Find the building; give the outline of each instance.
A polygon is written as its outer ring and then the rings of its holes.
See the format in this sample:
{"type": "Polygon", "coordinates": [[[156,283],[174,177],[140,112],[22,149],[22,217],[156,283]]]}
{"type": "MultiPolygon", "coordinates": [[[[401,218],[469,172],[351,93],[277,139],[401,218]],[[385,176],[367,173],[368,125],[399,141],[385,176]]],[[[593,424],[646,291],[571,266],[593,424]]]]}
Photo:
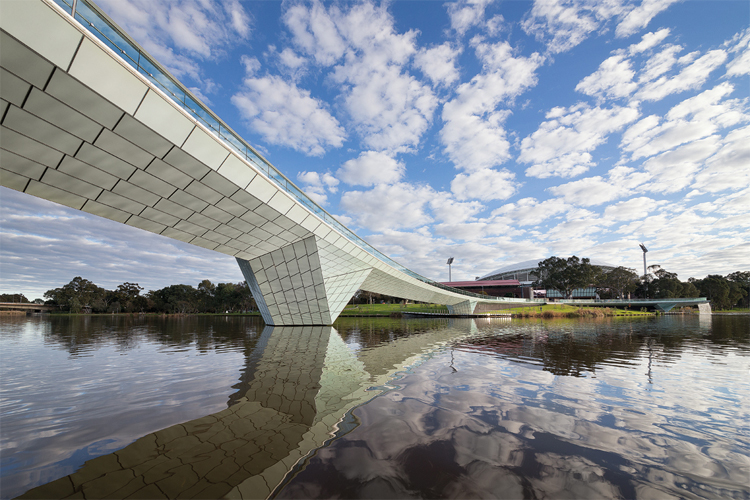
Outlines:
{"type": "MultiPolygon", "coordinates": [[[[563,298],[561,293],[556,290],[534,289],[532,284],[539,278],[535,273],[540,261],[544,260],[544,258],[540,258],[507,265],[495,270],[481,277],[477,278],[476,282],[488,282],[512,280],[518,280],[520,293],[517,297],[534,298],[563,298]]],[[[593,287],[574,290],[571,298],[596,298],[596,289],[593,287]]],[[[609,271],[613,269],[617,266],[597,260],[591,259],[591,264],[605,271],[609,271]]]]}

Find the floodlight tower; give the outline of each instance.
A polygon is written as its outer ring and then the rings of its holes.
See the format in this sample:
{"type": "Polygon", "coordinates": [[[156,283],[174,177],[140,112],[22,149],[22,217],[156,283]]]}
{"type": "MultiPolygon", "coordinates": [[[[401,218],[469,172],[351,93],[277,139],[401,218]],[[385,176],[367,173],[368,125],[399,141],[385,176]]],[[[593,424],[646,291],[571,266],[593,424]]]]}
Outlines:
{"type": "Polygon", "coordinates": [[[447,262],[449,269],[449,282],[452,282],[451,275],[451,265],[454,260],[454,257],[450,257],[447,262]]]}
{"type": "Polygon", "coordinates": [[[648,298],[648,290],[647,271],[646,258],[646,254],[648,251],[646,247],[641,243],[639,245],[643,252],[644,271],[644,275],[645,293],[646,297],[644,298],[648,298]]]}

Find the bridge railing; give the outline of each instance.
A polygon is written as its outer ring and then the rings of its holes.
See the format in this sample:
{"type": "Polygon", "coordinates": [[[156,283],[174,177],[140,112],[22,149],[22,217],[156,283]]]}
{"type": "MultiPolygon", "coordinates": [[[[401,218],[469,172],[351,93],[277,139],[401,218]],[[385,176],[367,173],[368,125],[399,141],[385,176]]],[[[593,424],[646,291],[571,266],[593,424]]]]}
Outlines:
{"type": "Polygon", "coordinates": [[[60,7],[75,18],[85,28],[119,55],[130,65],[160,89],[182,108],[199,121],[240,155],[263,172],[277,185],[356,245],[388,265],[420,281],[453,293],[490,300],[487,296],[445,286],[418,274],[400,264],[376,249],[338,221],[310,198],[203,104],[164,68],[147,54],[140,46],[125,33],[103,12],[94,3],[87,0],[52,0],[60,7]]]}

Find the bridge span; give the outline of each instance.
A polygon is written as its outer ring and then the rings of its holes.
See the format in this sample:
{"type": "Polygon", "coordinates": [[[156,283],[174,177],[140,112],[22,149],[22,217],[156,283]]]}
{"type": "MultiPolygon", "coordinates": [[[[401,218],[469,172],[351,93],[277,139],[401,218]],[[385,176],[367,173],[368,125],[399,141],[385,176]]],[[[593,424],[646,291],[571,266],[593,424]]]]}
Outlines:
{"type": "Polygon", "coordinates": [[[128,225],[235,257],[267,325],[330,325],[358,289],[447,306],[452,313],[472,313],[478,304],[499,308],[537,305],[541,302],[527,299],[492,298],[440,285],[400,265],[365,242],[311,200],[187,90],[89,0],[0,1],[0,117],[0,183],[4,186],[128,225]]]}

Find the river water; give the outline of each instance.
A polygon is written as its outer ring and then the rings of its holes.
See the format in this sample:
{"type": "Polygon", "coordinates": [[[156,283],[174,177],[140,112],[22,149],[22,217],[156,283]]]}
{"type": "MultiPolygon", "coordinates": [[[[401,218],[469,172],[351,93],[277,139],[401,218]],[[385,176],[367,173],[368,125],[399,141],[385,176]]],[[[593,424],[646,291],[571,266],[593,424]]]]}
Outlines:
{"type": "Polygon", "coordinates": [[[367,318],[340,319],[333,327],[270,328],[253,317],[0,317],[0,493],[3,498],[222,498],[741,498],[750,499],[750,315],[583,320],[435,319],[402,320],[367,318]]]}

